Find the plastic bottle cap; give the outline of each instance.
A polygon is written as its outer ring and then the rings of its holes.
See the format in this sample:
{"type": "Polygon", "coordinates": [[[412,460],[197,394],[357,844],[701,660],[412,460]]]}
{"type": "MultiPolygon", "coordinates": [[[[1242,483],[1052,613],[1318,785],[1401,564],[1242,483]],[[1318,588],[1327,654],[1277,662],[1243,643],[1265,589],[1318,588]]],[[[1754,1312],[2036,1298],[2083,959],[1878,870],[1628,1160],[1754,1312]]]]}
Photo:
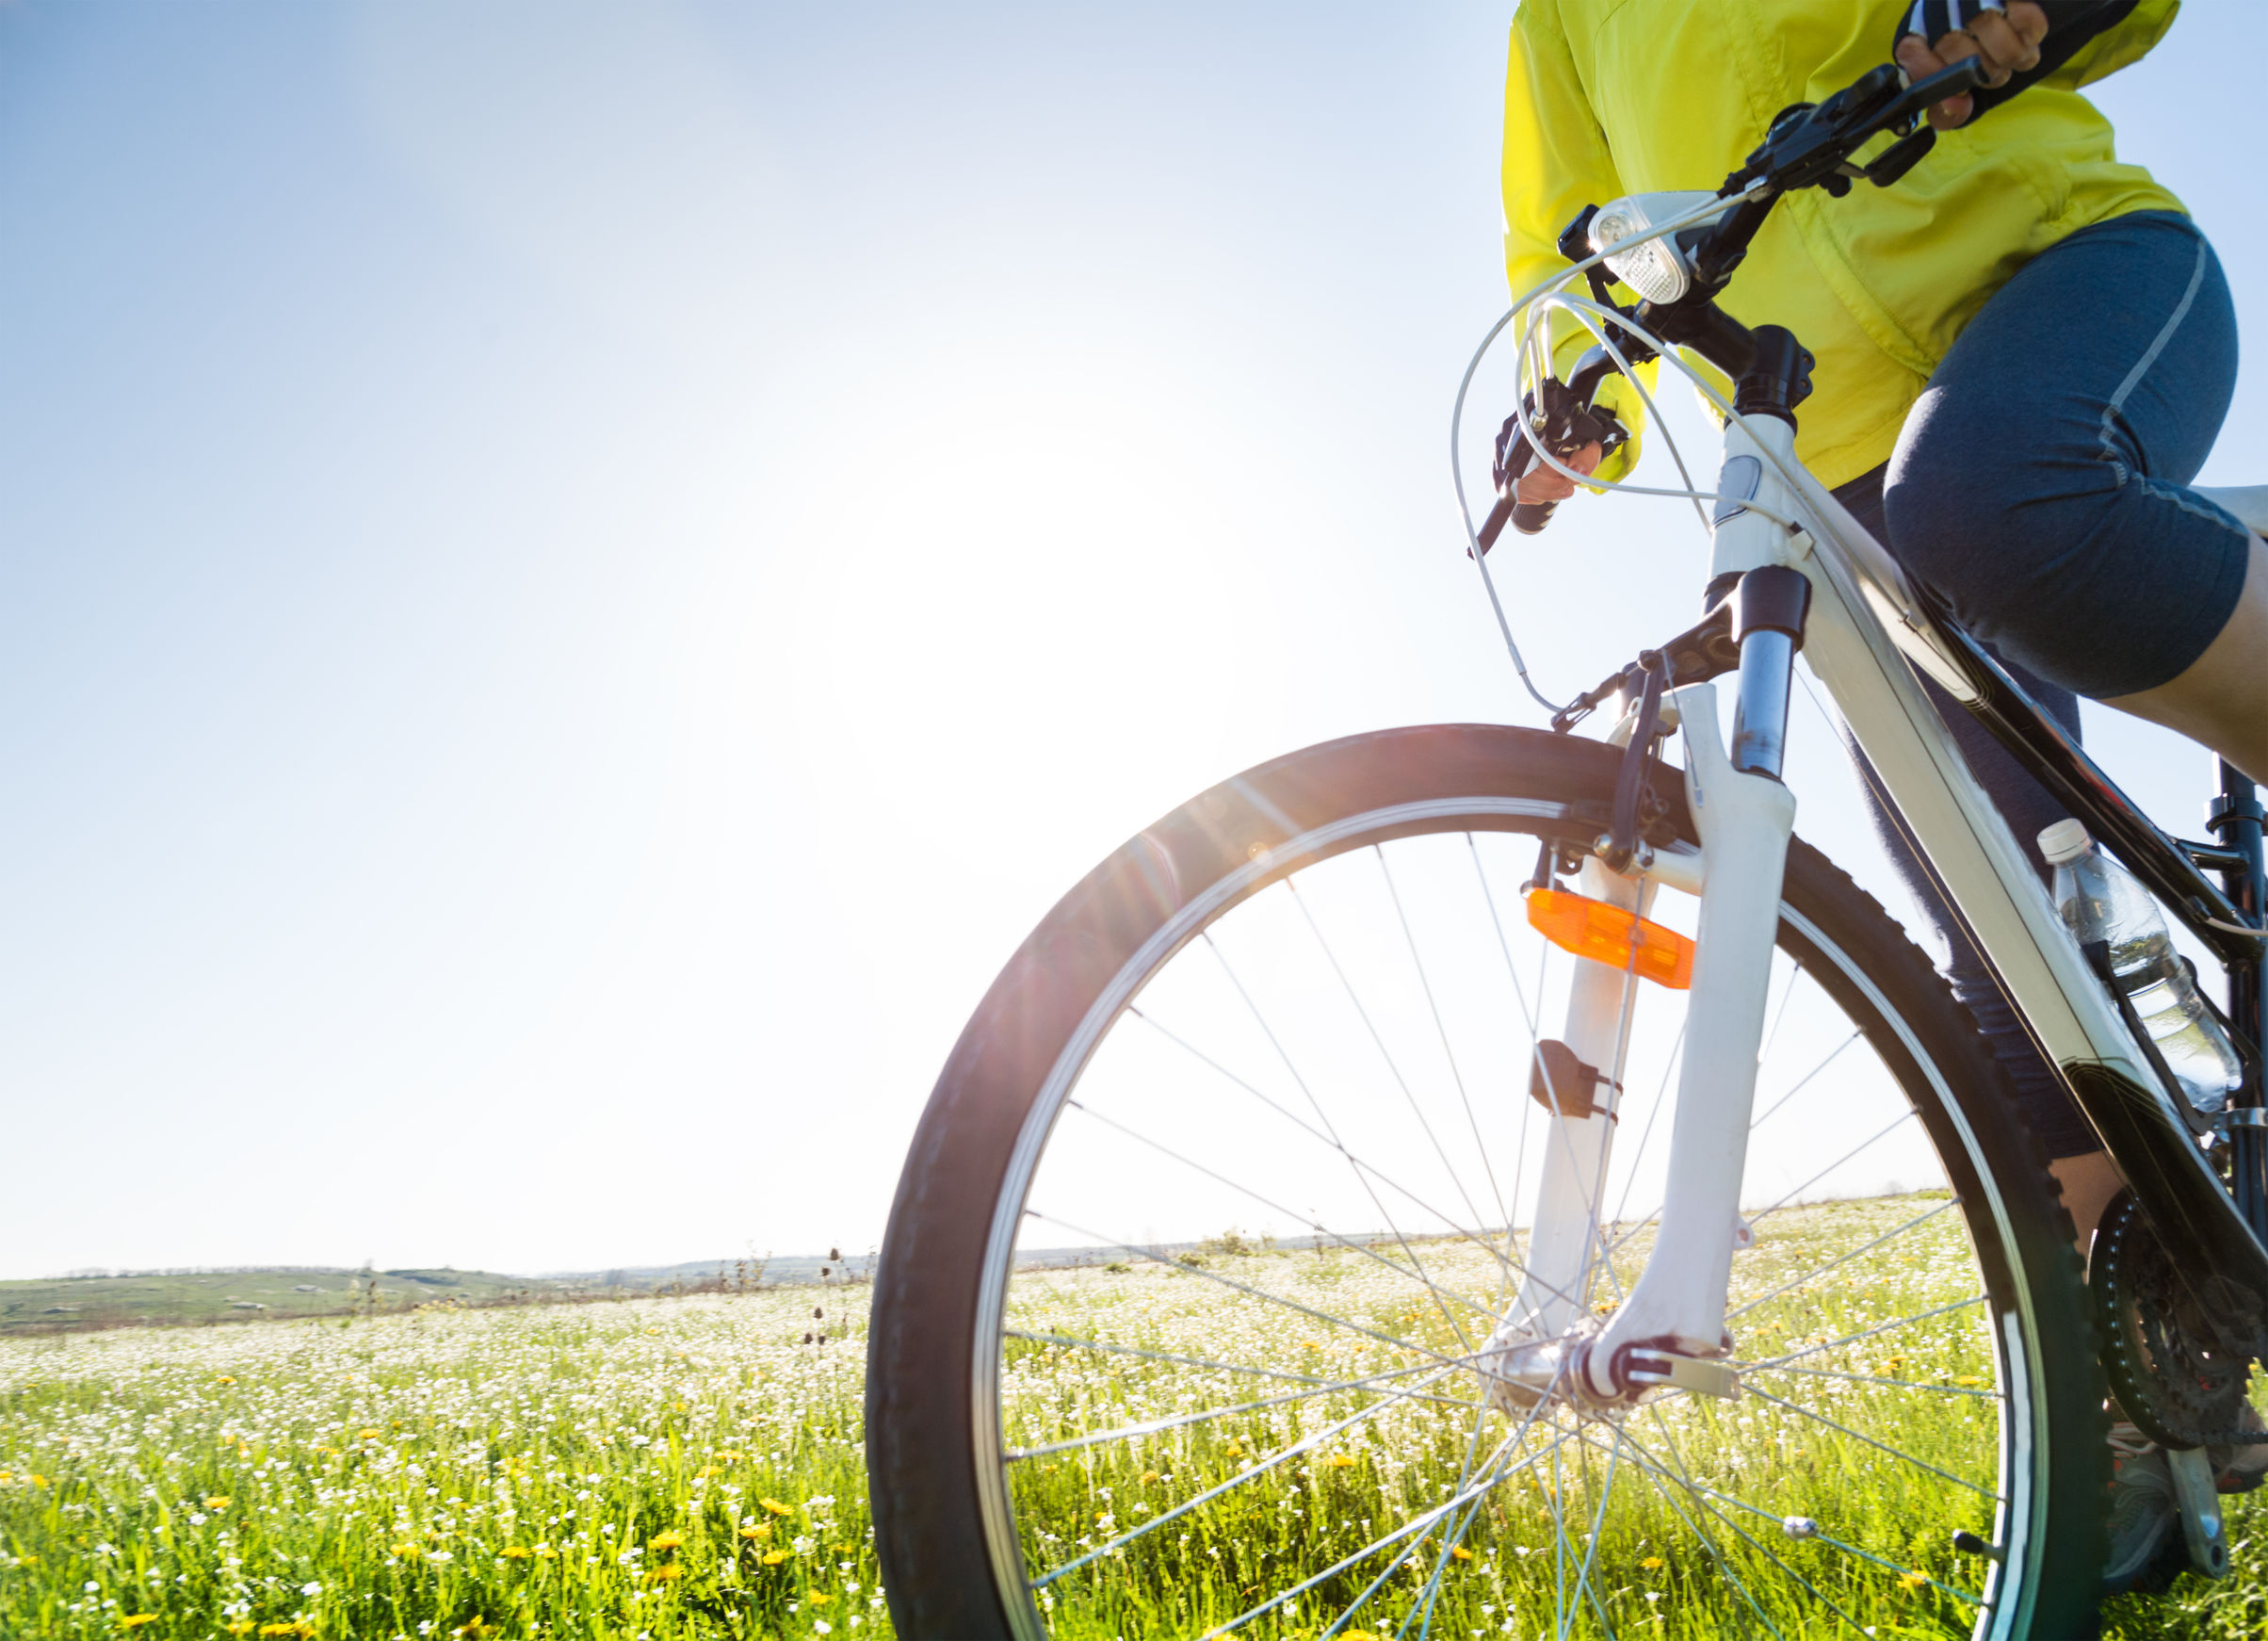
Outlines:
{"type": "Polygon", "coordinates": [[[2037,841],[2044,857],[2050,866],[2062,865],[2085,853],[2093,846],[2093,840],[2082,822],[2075,819],[2066,819],[2044,828],[2038,835],[2037,841]]]}

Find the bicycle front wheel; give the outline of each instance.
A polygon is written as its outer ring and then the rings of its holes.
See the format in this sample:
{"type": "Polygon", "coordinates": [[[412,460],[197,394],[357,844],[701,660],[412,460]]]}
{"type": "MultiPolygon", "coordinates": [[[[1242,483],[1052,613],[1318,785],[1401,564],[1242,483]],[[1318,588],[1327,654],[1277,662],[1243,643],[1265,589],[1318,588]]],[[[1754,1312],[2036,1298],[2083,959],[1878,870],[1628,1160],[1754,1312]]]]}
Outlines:
{"type": "MultiPolygon", "coordinates": [[[[1670,1391],[1627,1410],[1492,1410],[1472,1363],[1522,1286],[1539,1177],[1565,1131],[1528,1091],[1578,965],[1529,929],[1520,896],[1544,839],[1588,839],[1601,829],[1620,755],[1599,743],[1494,726],[1442,726],[1363,735],[1295,754],[1221,785],[1130,840],[1057,905],[993,985],[937,1083],[899,1183],[876,1286],[869,1346],[867,1455],[886,1589],[901,1636],[1963,1634],[2074,1636],[2092,1624],[2108,1474],[2099,1373],[2066,1215],[1975,1029],[1903,932],[1836,868],[1800,841],[1790,848],[1728,1315],[1742,1393],[1730,1402],[1670,1391]]],[[[1608,1315],[1645,1262],[1662,1186],[1687,994],[1632,983],[1614,1063],[1622,1093],[1578,1308],[1608,1315]]],[[[1675,772],[1659,772],[1671,825],[1692,837],[1675,772]]],[[[1652,916],[1691,930],[1693,902],[1663,890],[1652,916]]]]}

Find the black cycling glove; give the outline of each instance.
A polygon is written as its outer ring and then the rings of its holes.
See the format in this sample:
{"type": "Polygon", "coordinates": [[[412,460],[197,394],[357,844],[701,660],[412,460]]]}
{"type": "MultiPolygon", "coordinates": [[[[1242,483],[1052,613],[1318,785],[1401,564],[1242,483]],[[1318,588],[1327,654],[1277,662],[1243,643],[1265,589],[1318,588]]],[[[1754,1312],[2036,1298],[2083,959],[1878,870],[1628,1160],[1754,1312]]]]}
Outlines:
{"type": "MultiPolygon", "coordinates": [[[[1971,123],[1989,109],[2062,68],[2086,43],[2127,18],[2138,0],[2035,0],[2046,15],[2049,29],[2040,47],[2040,61],[2032,69],[2016,73],[2003,86],[1977,89],[1972,95],[1971,123]]],[[[2006,11],[2006,0],[1915,0],[1905,9],[1892,42],[1892,50],[1909,35],[1917,35],[1933,45],[1947,33],[1965,29],[1985,11],[2006,11]]]]}

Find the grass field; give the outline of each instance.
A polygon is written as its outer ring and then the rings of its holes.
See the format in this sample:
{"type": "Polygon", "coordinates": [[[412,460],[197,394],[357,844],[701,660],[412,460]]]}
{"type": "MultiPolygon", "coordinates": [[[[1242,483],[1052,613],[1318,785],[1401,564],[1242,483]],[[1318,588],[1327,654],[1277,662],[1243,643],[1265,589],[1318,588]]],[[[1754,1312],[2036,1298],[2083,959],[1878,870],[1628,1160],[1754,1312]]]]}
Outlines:
{"type": "MultiPolygon", "coordinates": [[[[859,1444],[864,1294],[804,1289],[746,1294],[0,1341],[0,1633],[9,1637],[844,1636],[891,1633],[877,1581],[859,1444]]],[[[1054,1621],[1065,1635],[1177,1636],[1360,1539],[1362,1519],[1396,1519],[1444,1459],[1453,1476],[1467,1426],[1444,1406],[1411,1398],[1384,1417],[1313,1442],[1255,1484],[1053,1586],[1054,1621]]],[[[1018,1508],[1065,1544],[1159,1514],[1332,1422],[1311,1404],[1168,1428],[1141,1445],[1073,1450],[1017,1466],[1018,1508]]],[[[1036,1272],[1018,1278],[1012,1322],[1028,1331],[1189,1341],[1309,1370],[1360,1366],[1353,1348],[1313,1338],[1197,1271],[1036,1272]]],[[[1144,1361],[1018,1344],[1007,1381],[1010,1440],[1030,1446],[1125,1419],[1186,1413],[1193,1384],[1144,1361]]],[[[1538,1489],[1515,1483],[1473,1524],[1468,1559],[1422,1558],[1417,1574],[1441,1572],[1434,1634],[1548,1634],[1520,1598],[1519,1562],[1553,1543],[1538,1489]]],[[[1599,1542],[1651,1547],[1611,1569],[1618,1633],[1684,1635],[1770,1633],[1710,1605],[1700,1563],[1675,1519],[1612,1519],[1599,1542]]],[[[2122,1637],[2260,1635],[2266,1513],[2242,1501],[2230,1514],[2237,1574],[2219,1586],[2186,1578],[2167,1600],[2121,1602],[2108,1633],[2122,1637]]],[[[1385,1324],[1406,1299],[1344,1252],[1216,1259],[1214,1274],[1316,1292],[1385,1324]]],[[[1855,1463],[1820,1443],[1791,1457],[1744,1422],[1767,1410],[1750,1400],[1677,1414],[1677,1438],[1698,1465],[1713,1440],[1765,1454],[1755,1486],[1768,1489],[1855,1463]]],[[[1767,1292],[1774,1264],[1859,1243],[1909,1199],[1806,1210],[1739,1278],[1767,1292]]],[[[1956,1579],[1942,1544],[1974,1503],[1920,1489],[1895,1499],[1896,1526],[1919,1572],[1956,1579]]],[[[1811,1316],[1759,1312],[1755,1327],[1839,1325],[1867,1306],[1911,1303],[1879,1282],[1847,1284],[1811,1316]]],[[[1965,1608],[1918,1581],[1888,1636],[1966,1633],[1965,1608]]],[[[1898,1439],[1957,1465],[1978,1436],[1952,1419],[1898,1439]]],[[[1315,1617],[1293,1607],[1255,1633],[1313,1635],[1315,1617]]],[[[1952,1279],[1933,1256],[1910,1259],[1915,1284],[1952,1279]]]]}

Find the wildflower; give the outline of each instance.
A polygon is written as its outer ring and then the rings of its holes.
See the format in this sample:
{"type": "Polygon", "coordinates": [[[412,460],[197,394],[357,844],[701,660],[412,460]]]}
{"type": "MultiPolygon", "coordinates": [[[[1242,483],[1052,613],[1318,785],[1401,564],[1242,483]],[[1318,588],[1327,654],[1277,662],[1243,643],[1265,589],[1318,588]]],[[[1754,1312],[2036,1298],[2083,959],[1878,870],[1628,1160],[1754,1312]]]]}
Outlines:
{"type": "Polygon", "coordinates": [[[368,1428],[358,1431],[357,1436],[358,1440],[366,1442],[380,1439],[383,1434],[381,1430],[374,1428],[368,1428]]]}
{"type": "Polygon", "coordinates": [[[393,1557],[398,1558],[414,1557],[421,1553],[420,1547],[413,1542],[404,1541],[396,1543],[391,1547],[390,1553],[393,1557]]]}
{"type": "Polygon", "coordinates": [[[1902,1574],[1900,1580],[1901,1584],[1909,1589],[1918,1589],[1933,1582],[1925,1572],[1918,1568],[1912,1568],[1902,1574]]]}
{"type": "Polygon", "coordinates": [[[530,1558],[533,1552],[527,1546],[509,1545],[502,1552],[504,1558],[517,1560],[530,1558]]]}
{"type": "Polygon", "coordinates": [[[235,1620],[224,1626],[226,1633],[235,1636],[251,1634],[256,1627],[251,1620],[235,1620]]]}
{"type": "Polygon", "coordinates": [[[683,1570],[680,1565],[674,1562],[670,1562],[648,1569],[647,1576],[650,1580],[665,1584],[675,1582],[683,1576],[683,1570]]]}
{"type": "Polygon", "coordinates": [[[1639,1565],[1644,1569],[1648,1571],[1660,1569],[1665,1564],[1663,1558],[1657,1556],[1648,1556],[1641,1561],[1639,1565]]]}
{"type": "Polygon", "coordinates": [[[830,1592],[819,1591],[811,1593],[807,1599],[810,1605],[817,1606],[824,1606],[832,1602],[834,1598],[830,1592]]]}
{"type": "Polygon", "coordinates": [[[204,1507],[209,1510],[219,1511],[227,1509],[232,1502],[231,1495],[210,1495],[203,1500],[204,1507]]]}
{"type": "Polygon", "coordinates": [[[779,1565],[789,1559],[789,1552],[775,1550],[766,1553],[760,1558],[762,1565],[770,1567],[779,1565]]]}
{"type": "Polygon", "coordinates": [[[657,1551],[673,1550],[682,1547],[685,1542],[684,1535],[673,1531],[662,1534],[649,1540],[648,1548],[657,1551]]]}
{"type": "Polygon", "coordinates": [[[237,1382],[233,1375],[221,1375],[217,1378],[216,1383],[222,1386],[232,1385],[237,1382]]]}
{"type": "Polygon", "coordinates": [[[1450,1554],[1453,1559],[1460,1561],[1469,1561],[1473,1559],[1472,1552],[1460,1545],[1451,1547],[1450,1554]]]}
{"type": "Polygon", "coordinates": [[[118,1621],[122,1629],[130,1631],[157,1620],[158,1615],[144,1613],[132,1615],[121,1615],[118,1621]]]}
{"type": "Polygon", "coordinates": [[[764,1497],[759,1500],[760,1505],[767,1511],[776,1516],[786,1517],[794,1514],[792,1507],[770,1497],[764,1497]]]}
{"type": "Polygon", "coordinates": [[[1242,1457],[1243,1450],[1240,1440],[1232,1439],[1224,1450],[1227,1456],[1232,1457],[1242,1457]]]}
{"type": "Polygon", "coordinates": [[[547,1543],[541,1543],[533,1548],[532,1554],[536,1559],[554,1559],[558,1557],[559,1552],[547,1543]]]}
{"type": "Polygon", "coordinates": [[[35,1472],[29,1474],[27,1478],[30,1485],[37,1487],[47,1487],[50,1484],[47,1477],[35,1472]]]}
{"type": "Polygon", "coordinates": [[[1358,1461],[1352,1456],[1344,1454],[1334,1454],[1329,1460],[1330,1467],[1334,1469],[1348,1469],[1356,1468],[1358,1461]]]}
{"type": "Polygon", "coordinates": [[[1140,1480],[1144,1484],[1156,1482],[1160,1479],[1160,1472],[1155,1470],[1149,1470],[1142,1472],[1140,1480]]]}
{"type": "Polygon", "coordinates": [[[738,1535],[753,1540],[768,1540],[771,1535],[771,1527],[768,1524],[757,1523],[745,1526],[738,1529],[738,1535]]]}

